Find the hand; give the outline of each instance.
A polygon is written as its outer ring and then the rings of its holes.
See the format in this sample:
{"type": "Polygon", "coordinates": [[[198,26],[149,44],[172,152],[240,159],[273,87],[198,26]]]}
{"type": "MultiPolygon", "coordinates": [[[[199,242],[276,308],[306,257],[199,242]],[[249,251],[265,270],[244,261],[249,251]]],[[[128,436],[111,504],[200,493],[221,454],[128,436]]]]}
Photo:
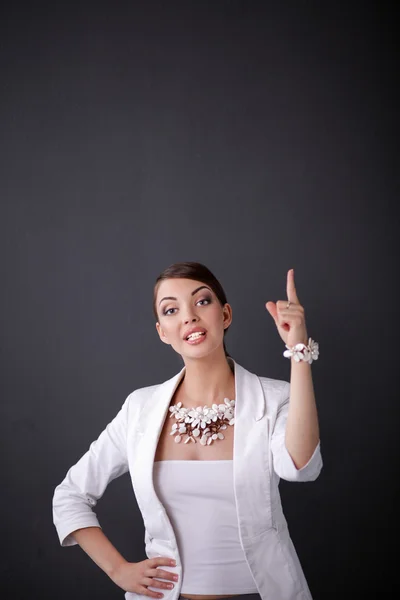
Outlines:
{"type": "Polygon", "coordinates": [[[159,598],[165,595],[149,590],[147,586],[164,589],[172,589],[175,585],[162,581],[158,579],[163,579],[170,582],[175,581],[174,577],[175,573],[158,568],[159,567],[165,565],[172,567],[171,562],[171,558],[165,557],[156,557],[158,558],[146,559],[137,563],[123,562],[111,576],[112,581],[125,591],[148,596],[152,598],[159,598]]]}
{"type": "Polygon", "coordinates": [[[308,336],[306,328],[304,309],[300,304],[296,291],[294,280],[294,270],[290,269],[287,274],[287,296],[288,300],[280,300],[275,303],[270,301],[266,303],[266,307],[274,320],[279,333],[285,344],[290,348],[299,343],[308,344],[308,336]],[[288,301],[290,301],[290,307],[287,308],[288,301]]]}

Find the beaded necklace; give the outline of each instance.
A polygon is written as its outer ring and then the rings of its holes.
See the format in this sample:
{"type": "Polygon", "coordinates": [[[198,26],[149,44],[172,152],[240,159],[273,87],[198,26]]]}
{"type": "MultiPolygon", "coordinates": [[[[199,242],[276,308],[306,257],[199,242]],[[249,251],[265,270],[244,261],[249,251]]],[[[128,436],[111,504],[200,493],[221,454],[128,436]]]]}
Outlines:
{"type": "Polygon", "coordinates": [[[207,406],[192,408],[187,408],[183,407],[181,402],[169,407],[170,414],[170,418],[174,416],[177,422],[172,425],[172,429],[170,435],[175,435],[175,442],[180,443],[182,439],[182,434],[186,434],[186,439],[184,443],[192,442],[196,443],[198,437],[201,445],[210,445],[215,440],[220,440],[224,439],[224,435],[219,431],[227,429],[228,424],[233,427],[235,419],[234,417],[235,411],[235,399],[231,400],[224,398],[224,404],[212,404],[211,408],[207,406]]]}

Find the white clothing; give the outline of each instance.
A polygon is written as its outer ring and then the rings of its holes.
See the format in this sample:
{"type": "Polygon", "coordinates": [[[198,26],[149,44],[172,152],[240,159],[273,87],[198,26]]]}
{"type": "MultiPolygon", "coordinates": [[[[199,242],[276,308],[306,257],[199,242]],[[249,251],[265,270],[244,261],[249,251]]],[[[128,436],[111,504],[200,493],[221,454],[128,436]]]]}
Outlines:
{"type": "Polygon", "coordinates": [[[177,539],[182,565],[182,583],[181,594],[204,594],[213,595],[259,593],[246,560],[240,541],[234,494],[233,469],[233,460],[165,460],[155,462],[153,475],[155,491],[165,508],[174,530],[177,539]]]}
{"type": "MultiPolygon", "coordinates": [[[[244,555],[262,600],[313,600],[290,536],[281,503],[278,485],[280,478],[290,481],[314,481],[323,467],[319,441],[307,464],[298,470],[285,446],[285,429],[289,402],[290,384],[285,381],[257,376],[229,358],[235,372],[235,411],[233,469],[234,492],[239,536],[244,555]]],[[[168,556],[176,560],[176,566],[162,568],[179,574],[179,579],[172,590],[163,590],[164,600],[178,600],[182,583],[182,562],[175,533],[165,508],[155,492],[153,478],[154,458],[159,438],[173,394],[185,372],[185,368],[164,383],[135,390],[128,396],[119,412],[76,464],[70,468],[64,479],[55,490],[53,500],[53,519],[61,545],[66,546],[77,543],[70,534],[78,528],[100,525],[93,509],[103,494],[109,482],[129,471],[135,495],[145,526],[145,549],[147,557],[168,556]]],[[[125,600],[147,600],[147,596],[126,592],[125,600]]]]}

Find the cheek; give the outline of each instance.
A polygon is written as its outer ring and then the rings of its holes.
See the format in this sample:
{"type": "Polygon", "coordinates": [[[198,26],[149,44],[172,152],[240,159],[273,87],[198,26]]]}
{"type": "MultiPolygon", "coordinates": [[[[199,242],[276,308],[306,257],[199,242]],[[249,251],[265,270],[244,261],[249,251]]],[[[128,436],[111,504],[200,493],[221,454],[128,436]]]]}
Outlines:
{"type": "Polygon", "coordinates": [[[170,323],[164,323],[163,330],[165,334],[170,340],[179,339],[180,335],[178,331],[177,332],[177,327],[174,326],[170,323]]]}
{"type": "Polygon", "coordinates": [[[210,310],[210,319],[215,326],[221,325],[222,328],[223,320],[223,314],[219,307],[215,306],[211,312],[210,310]]]}

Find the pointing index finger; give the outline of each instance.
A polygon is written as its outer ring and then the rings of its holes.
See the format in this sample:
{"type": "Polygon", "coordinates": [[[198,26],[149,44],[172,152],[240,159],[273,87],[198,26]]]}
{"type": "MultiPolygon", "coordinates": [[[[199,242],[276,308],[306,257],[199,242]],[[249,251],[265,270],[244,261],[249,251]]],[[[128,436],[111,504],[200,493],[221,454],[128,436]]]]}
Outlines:
{"type": "Polygon", "coordinates": [[[288,301],[295,303],[299,303],[299,302],[294,281],[294,269],[290,269],[287,274],[287,293],[288,301]]]}

